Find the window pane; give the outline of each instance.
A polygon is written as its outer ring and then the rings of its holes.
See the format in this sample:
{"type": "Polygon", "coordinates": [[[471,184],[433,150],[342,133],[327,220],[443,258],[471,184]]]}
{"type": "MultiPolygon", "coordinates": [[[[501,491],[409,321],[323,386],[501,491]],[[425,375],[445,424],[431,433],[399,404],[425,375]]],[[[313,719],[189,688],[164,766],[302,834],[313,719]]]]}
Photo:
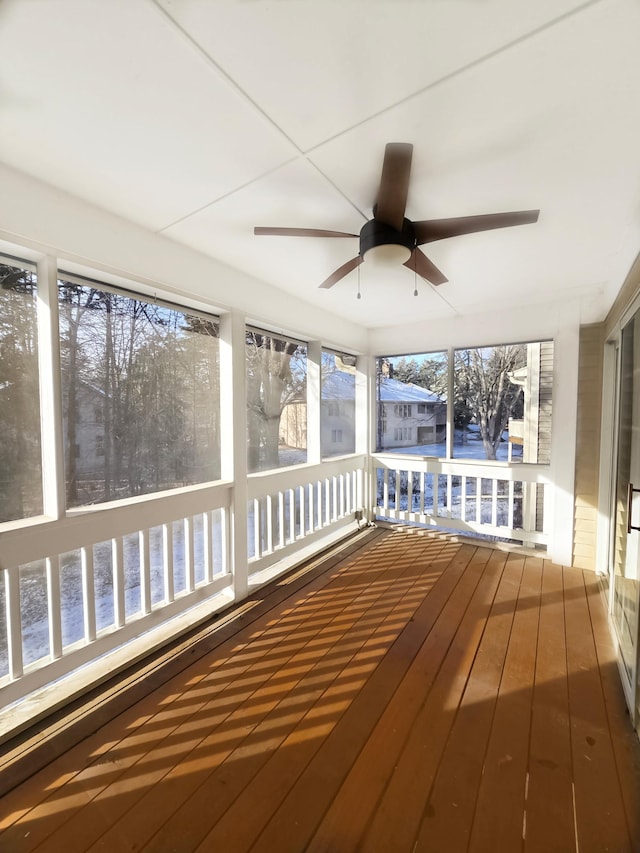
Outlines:
{"type": "Polygon", "coordinates": [[[447,372],[448,358],[445,352],[417,354],[409,357],[378,358],[376,371],[377,419],[377,451],[407,453],[413,453],[418,455],[444,457],[446,453],[447,395],[447,372]]]}
{"type": "Polygon", "coordinates": [[[323,458],[343,454],[355,452],[355,359],[329,352],[322,352],[322,385],[321,414],[321,451],[323,458]]]}
{"type": "Polygon", "coordinates": [[[217,321],[169,307],[61,279],[59,295],[67,505],[71,507],[133,496],[218,479],[220,475],[219,421],[219,345],[217,321]]]}
{"type": "Polygon", "coordinates": [[[40,435],[40,418],[37,337],[37,285],[35,272],[0,257],[0,433],[2,437],[0,444],[0,522],[40,515],[43,510],[40,435]]]}
{"type": "Polygon", "coordinates": [[[508,345],[456,350],[454,354],[454,415],[455,435],[453,455],[459,458],[473,458],[548,463],[550,458],[553,369],[553,341],[508,345]]]}
{"type": "Polygon", "coordinates": [[[247,414],[248,464],[249,472],[271,469],[306,462],[307,456],[306,380],[307,374],[307,348],[303,344],[247,328],[246,337],[247,414]]]}

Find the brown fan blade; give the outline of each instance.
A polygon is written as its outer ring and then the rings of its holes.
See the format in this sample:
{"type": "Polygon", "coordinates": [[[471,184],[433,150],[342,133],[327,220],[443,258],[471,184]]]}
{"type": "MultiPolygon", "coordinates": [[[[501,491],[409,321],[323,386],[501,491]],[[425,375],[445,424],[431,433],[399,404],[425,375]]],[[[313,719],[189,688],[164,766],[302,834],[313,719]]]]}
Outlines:
{"type": "Polygon", "coordinates": [[[414,271],[425,280],[435,285],[439,285],[449,281],[429,258],[422,252],[418,248],[414,249],[410,258],[403,265],[414,271]]]}
{"type": "Polygon", "coordinates": [[[319,287],[326,289],[330,288],[354,269],[358,267],[363,261],[363,257],[359,255],[344,264],[328,277],[319,287]]]}
{"type": "Polygon", "coordinates": [[[399,231],[403,225],[407,199],[412,157],[413,145],[408,143],[390,143],[386,145],[378,197],[373,218],[399,231]]]}
{"type": "Polygon", "coordinates": [[[317,229],[297,228],[275,227],[254,227],[254,235],[279,236],[308,237],[356,237],[359,235],[345,232],[317,229]]]}
{"type": "Polygon", "coordinates": [[[529,210],[513,212],[462,217],[414,222],[413,227],[417,245],[464,234],[534,223],[538,220],[540,210],[529,210]]]}

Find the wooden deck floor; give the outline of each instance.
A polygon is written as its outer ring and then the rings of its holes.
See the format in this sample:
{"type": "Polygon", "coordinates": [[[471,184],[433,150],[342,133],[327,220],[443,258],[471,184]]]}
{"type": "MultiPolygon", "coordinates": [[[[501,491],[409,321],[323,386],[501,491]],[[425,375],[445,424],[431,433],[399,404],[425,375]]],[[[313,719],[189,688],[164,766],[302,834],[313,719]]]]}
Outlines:
{"type": "Polygon", "coordinates": [[[1,853],[80,851],[259,851],[263,853],[382,851],[561,851],[640,851],[640,747],[626,715],[602,599],[595,576],[538,559],[421,535],[377,530],[362,544],[258,593],[251,609],[200,658],[182,663],[182,670],[0,799],[1,853]]]}

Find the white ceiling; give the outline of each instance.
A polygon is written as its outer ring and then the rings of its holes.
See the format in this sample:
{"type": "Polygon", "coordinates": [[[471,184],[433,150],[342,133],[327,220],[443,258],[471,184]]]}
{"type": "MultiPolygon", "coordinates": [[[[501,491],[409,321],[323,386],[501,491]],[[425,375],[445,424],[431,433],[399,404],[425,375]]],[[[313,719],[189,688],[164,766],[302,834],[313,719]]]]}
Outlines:
{"type": "Polygon", "coordinates": [[[376,327],[476,313],[498,303],[505,307],[580,298],[586,323],[604,317],[640,247],[640,0],[326,0],[0,0],[0,160],[365,326],[376,327]],[[437,289],[419,280],[419,298],[413,298],[414,275],[402,266],[382,271],[366,261],[360,268],[361,301],[356,299],[357,270],[329,290],[318,290],[319,283],[358,251],[358,240],[254,237],[253,225],[325,228],[357,233],[371,213],[387,141],[413,142],[414,151],[407,217],[419,219],[541,208],[538,224],[460,237],[428,245],[428,254],[450,281],[437,289]]]}

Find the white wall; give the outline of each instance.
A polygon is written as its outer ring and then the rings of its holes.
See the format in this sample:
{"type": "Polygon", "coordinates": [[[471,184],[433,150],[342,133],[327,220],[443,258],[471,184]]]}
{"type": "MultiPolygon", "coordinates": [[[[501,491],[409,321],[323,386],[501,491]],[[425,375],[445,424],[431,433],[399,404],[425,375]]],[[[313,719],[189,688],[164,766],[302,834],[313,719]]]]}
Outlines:
{"type": "Polygon", "coordinates": [[[88,275],[105,274],[106,280],[127,285],[127,279],[135,281],[141,291],[188,298],[206,310],[222,311],[234,308],[244,313],[249,321],[266,324],[274,330],[320,340],[326,345],[355,352],[364,352],[368,343],[365,329],[286,293],[138,225],[113,215],[27,175],[0,164],[0,240],[30,247],[36,254],[51,254],[60,258],[66,271],[88,275]]]}

